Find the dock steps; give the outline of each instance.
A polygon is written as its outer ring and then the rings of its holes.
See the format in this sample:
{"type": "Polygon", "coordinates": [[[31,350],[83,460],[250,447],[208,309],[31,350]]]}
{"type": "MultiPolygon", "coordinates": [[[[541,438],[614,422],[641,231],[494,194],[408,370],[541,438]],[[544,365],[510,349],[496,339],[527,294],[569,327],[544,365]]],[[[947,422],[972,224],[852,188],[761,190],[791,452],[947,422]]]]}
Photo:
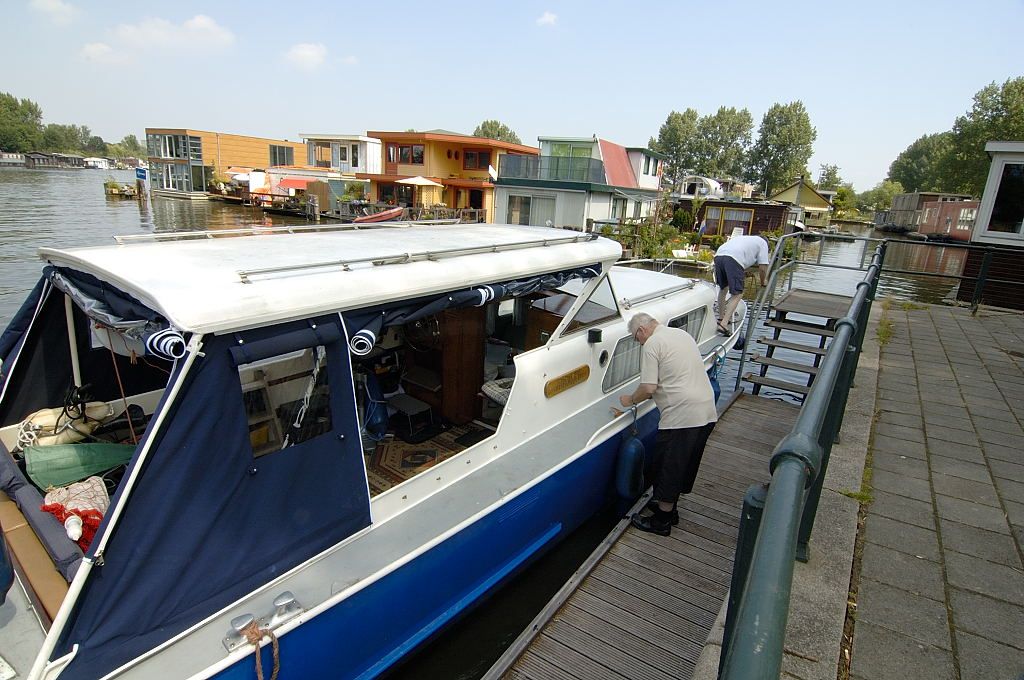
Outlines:
{"type": "Polygon", "coordinates": [[[800,352],[804,352],[817,355],[822,357],[827,352],[827,348],[820,347],[766,337],[757,338],[756,343],[763,344],[772,347],[787,349],[800,352]]]}
{"type": "Polygon", "coordinates": [[[750,373],[744,375],[743,379],[754,384],[756,386],[772,387],[798,393],[805,396],[810,390],[810,386],[771,378],[750,373]]]}
{"type": "Polygon", "coordinates": [[[819,369],[812,365],[805,364],[764,356],[756,353],[751,355],[750,361],[766,366],[772,366],[786,369],[798,372],[807,373],[811,375],[816,375],[819,369]]]}
{"type": "Polygon", "coordinates": [[[772,320],[765,323],[766,326],[780,330],[785,330],[799,332],[826,337],[834,337],[835,331],[824,326],[812,323],[793,321],[786,321],[772,320]]]}

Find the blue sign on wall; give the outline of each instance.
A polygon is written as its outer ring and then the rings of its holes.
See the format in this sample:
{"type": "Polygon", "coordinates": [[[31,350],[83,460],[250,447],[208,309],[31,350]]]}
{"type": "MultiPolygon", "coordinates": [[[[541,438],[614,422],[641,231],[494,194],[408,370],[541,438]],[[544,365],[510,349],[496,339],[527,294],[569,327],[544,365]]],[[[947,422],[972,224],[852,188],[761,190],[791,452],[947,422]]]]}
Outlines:
{"type": "Polygon", "coordinates": [[[143,168],[136,168],[136,178],[145,181],[147,178],[147,169],[143,168]]]}

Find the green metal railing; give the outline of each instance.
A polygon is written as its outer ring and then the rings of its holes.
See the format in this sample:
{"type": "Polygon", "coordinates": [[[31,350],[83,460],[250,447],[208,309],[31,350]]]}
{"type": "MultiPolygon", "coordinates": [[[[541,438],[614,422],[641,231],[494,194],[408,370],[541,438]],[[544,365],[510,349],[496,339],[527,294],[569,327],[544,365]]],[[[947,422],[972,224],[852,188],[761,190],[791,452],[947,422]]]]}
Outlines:
{"type": "Polygon", "coordinates": [[[733,577],[733,589],[739,594],[731,594],[719,674],[724,679],[777,678],[780,672],[795,558],[802,552],[804,559],[832,446],[841,427],[848,393],[855,373],[872,304],[875,297],[887,245],[884,240],[877,246],[864,279],[859,283],[847,314],[836,322],[834,336],[791,432],[776,446],[771,459],[772,478],[766,494],[755,486],[750,490],[744,507],[733,577]]]}

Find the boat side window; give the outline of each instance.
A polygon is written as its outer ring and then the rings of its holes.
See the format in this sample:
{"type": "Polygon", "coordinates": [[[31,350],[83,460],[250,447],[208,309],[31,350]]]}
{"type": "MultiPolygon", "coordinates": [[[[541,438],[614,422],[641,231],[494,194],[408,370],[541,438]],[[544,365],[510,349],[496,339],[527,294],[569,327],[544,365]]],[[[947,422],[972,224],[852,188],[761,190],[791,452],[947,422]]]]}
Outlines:
{"type": "Polygon", "coordinates": [[[987,231],[1021,235],[1024,230],[1024,163],[1007,163],[1003,166],[987,229],[987,231]]]}
{"type": "Polygon", "coordinates": [[[700,307],[680,316],[672,319],[668,322],[668,326],[685,330],[694,338],[699,340],[706,315],[706,307],[700,307]]]}
{"type": "Polygon", "coordinates": [[[566,327],[565,334],[572,333],[619,317],[619,313],[608,278],[605,277],[575,314],[566,327]]]}
{"type": "Polygon", "coordinates": [[[638,343],[632,335],[619,340],[616,345],[602,383],[604,393],[614,390],[638,376],[640,372],[641,350],[642,346],[638,343]]]}
{"type": "Polygon", "coordinates": [[[260,457],[309,440],[332,430],[327,365],[327,353],[323,345],[237,366],[248,423],[250,443],[255,457],[260,457]]]}

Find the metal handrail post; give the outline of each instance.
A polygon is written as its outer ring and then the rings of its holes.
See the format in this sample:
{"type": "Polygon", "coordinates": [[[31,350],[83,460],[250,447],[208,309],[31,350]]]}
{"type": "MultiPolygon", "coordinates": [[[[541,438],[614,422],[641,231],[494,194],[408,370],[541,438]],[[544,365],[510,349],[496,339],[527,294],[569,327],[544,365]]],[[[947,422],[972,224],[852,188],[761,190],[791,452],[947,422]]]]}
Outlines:
{"type": "Polygon", "coordinates": [[[988,246],[985,250],[972,296],[971,311],[972,315],[976,315],[979,306],[982,298],[982,291],[986,282],[989,268],[992,257],[992,248],[988,246]]]}
{"type": "Polygon", "coordinates": [[[748,578],[750,565],[759,531],[769,484],[757,484],[749,487],[744,497],[742,507],[728,600],[726,619],[723,632],[723,639],[719,663],[719,673],[721,673],[734,630],[738,604],[748,578]]]}

